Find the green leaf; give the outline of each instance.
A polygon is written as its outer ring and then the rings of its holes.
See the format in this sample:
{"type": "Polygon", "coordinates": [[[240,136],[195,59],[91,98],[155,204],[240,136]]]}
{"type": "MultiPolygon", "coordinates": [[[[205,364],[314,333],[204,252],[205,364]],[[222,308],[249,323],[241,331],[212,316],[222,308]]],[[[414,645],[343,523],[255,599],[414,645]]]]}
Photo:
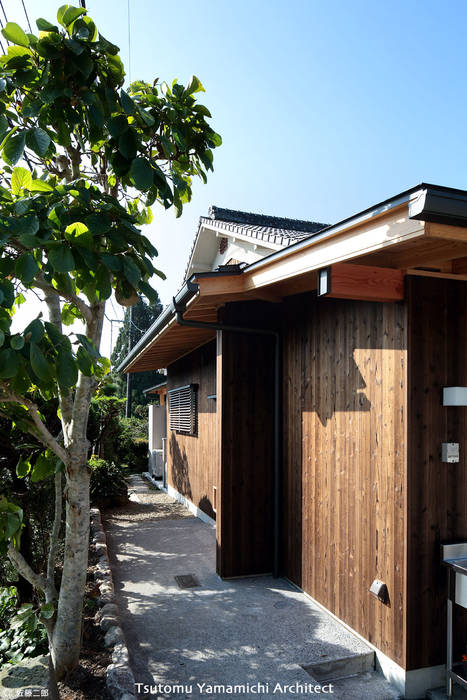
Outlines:
{"type": "Polygon", "coordinates": [[[137,288],[142,278],[142,274],[139,268],[132,258],[125,256],[123,259],[123,271],[126,278],[131,285],[135,288],[137,288]]]}
{"type": "Polygon", "coordinates": [[[50,262],[56,271],[61,272],[68,272],[73,270],[77,267],[71,250],[67,247],[62,245],[62,246],[51,249],[48,254],[50,262]]]}
{"type": "Polygon", "coordinates": [[[128,130],[129,126],[127,118],[125,115],[120,114],[111,118],[108,126],[109,132],[113,138],[117,138],[123,133],[128,130]]]}
{"type": "Polygon", "coordinates": [[[85,335],[79,334],[77,332],[76,336],[79,341],[85,350],[93,357],[97,359],[101,357],[99,352],[96,348],[92,341],[88,339],[85,335]]]}
{"type": "Polygon", "coordinates": [[[105,213],[100,212],[88,215],[84,220],[84,222],[89,229],[93,235],[101,235],[106,233],[111,227],[111,221],[105,213]]]}
{"type": "Polygon", "coordinates": [[[49,192],[53,191],[53,187],[48,183],[42,180],[38,179],[34,179],[31,184],[30,188],[29,188],[31,192],[49,192]]]}
{"type": "Polygon", "coordinates": [[[120,92],[121,105],[126,114],[130,116],[135,116],[137,112],[135,103],[129,95],[122,89],[120,92]]]}
{"type": "Polygon", "coordinates": [[[148,190],[153,185],[153,169],[148,161],[144,158],[136,158],[132,161],[132,165],[130,169],[130,178],[137,189],[144,191],[148,190]]]}
{"type": "Polygon", "coordinates": [[[8,164],[13,166],[20,159],[23,154],[26,140],[26,134],[22,132],[11,136],[7,139],[3,148],[3,155],[8,164]]]}
{"type": "Polygon", "coordinates": [[[48,32],[49,31],[53,32],[58,33],[58,27],[52,24],[46,20],[42,18],[38,18],[36,21],[36,24],[39,30],[48,32]]]}
{"type": "Polygon", "coordinates": [[[1,347],[4,343],[5,338],[5,334],[3,330],[0,329],[0,345],[1,347]]]}
{"type": "Polygon", "coordinates": [[[109,271],[104,265],[100,265],[98,269],[96,275],[96,294],[99,301],[107,300],[112,294],[112,289],[109,271]]]}
{"type": "Polygon", "coordinates": [[[42,323],[39,319],[34,319],[25,329],[23,332],[26,342],[30,341],[32,343],[37,343],[41,341],[44,335],[44,327],[42,323]]]}
{"type": "Polygon", "coordinates": [[[53,617],[54,613],[54,606],[51,602],[46,604],[42,605],[40,609],[40,616],[45,619],[50,619],[53,617]]]}
{"type": "Polygon", "coordinates": [[[16,375],[20,365],[19,358],[18,354],[13,350],[8,348],[0,351],[0,378],[5,379],[11,378],[16,375]]]}
{"type": "Polygon", "coordinates": [[[52,322],[45,321],[44,324],[48,336],[53,345],[57,348],[63,347],[71,349],[71,344],[68,338],[60,332],[56,326],[52,322]]]}
{"type": "Polygon", "coordinates": [[[32,176],[30,171],[22,167],[16,167],[13,171],[11,179],[11,186],[12,190],[15,195],[19,195],[22,189],[29,189],[31,185],[32,181],[32,176]]]}
{"type": "Polygon", "coordinates": [[[21,334],[16,334],[10,337],[10,345],[12,349],[17,350],[21,350],[24,346],[24,338],[21,334]]]}
{"type": "Polygon", "coordinates": [[[32,369],[39,379],[45,382],[51,381],[53,375],[51,366],[36,343],[31,342],[30,351],[30,360],[32,369]]]}
{"type": "Polygon", "coordinates": [[[21,526],[21,520],[17,513],[13,513],[7,512],[6,515],[6,519],[5,538],[10,539],[18,531],[21,526]]]}
{"type": "Polygon", "coordinates": [[[118,256],[110,254],[103,253],[101,256],[102,263],[110,270],[113,272],[120,272],[122,268],[122,264],[121,260],[118,256]]]}
{"type": "Polygon", "coordinates": [[[122,134],[119,138],[119,151],[126,159],[131,160],[136,157],[137,148],[137,144],[136,137],[132,129],[128,129],[127,131],[122,134]]]}
{"type": "MultiPolygon", "coordinates": [[[[62,6],[68,8],[61,14],[61,18],[60,20],[57,12],[57,20],[66,28],[80,16],[86,13],[86,8],[79,8],[71,6],[62,6]]],[[[60,8],[59,12],[60,14],[60,10],[63,8],[60,8]]]]}
{"type": "Polygon", "coordinates": [[[159,300],[159,296],[156,290],[153,289],[147,282],[141,281],[139,284],[139,288],[142,293],[146,296],[150,303],[157,303],[159,300]]]}
{"type": "Polygon", "coordinates": [[[6,39],[14,44],[19,45],[25,47],[29,46],[30,42],[26,34],[19,25],[13,22],[8,22],[2,30],[2,34],[6,39]]]}
{"type": "Polygon", "coordinates": [[[76,384],[78,377],[78,370],[73,356],[71,352],[61,348],[58,353],[56,367],[57,365],[57,378],[61,387],[70,388],[76,384]]]}
{"type": "Polygon", "coordinates": [[[37,263],[33,257],[32,253],[23,253],[18,259],[15,265],[15,270],[16,274],[22,282],[26,284],[30,284],[39,270],[37,263]]]}
{"type": "Polygon", "coordinates": [[[55,469],[55,458],[48,457],[42,453],[37,459],[32,470],[31,477],[31,481],[35,483],[39,481],[43,480],[54,473],[55,469]]]}
{"type": "Polygon", "coordinates": [[[19,479],[20,478],[24,478],[29,472],[31,468],[31,466],[30,462],[21,458],[20,458],[16,466],[16,473],[19,479]]]}
{"type": "Polygon", "coordinates": [[[49,147],[51,140],[49,136],[44,130],[39,127],[35,127],[28,132],[26,139],[27,145],[36,153],[43,158],[49,147]]]}
{"type": "Polygon", "coordinates": [[[197,113],[207,117],[210,118],[212,117],[211,113],[208,109],[208,108],[201,104],[199,104],[194,106],[193,111],[197,113]]]}
{"type": "Polygon", "coordinates": [[[184,92],[188,95],[201,91],[205,92],[205,90],[200,80],[194,75],[193,75],[190,80],[184,92]]]}
{"type": "Polygon", "coordinates": [[[83,347],[79,347],[77,354],[77,363],[80,371],[86,376],[92,376],[93,372],[93,364],[89,354],[85,351],[83,347]]]}

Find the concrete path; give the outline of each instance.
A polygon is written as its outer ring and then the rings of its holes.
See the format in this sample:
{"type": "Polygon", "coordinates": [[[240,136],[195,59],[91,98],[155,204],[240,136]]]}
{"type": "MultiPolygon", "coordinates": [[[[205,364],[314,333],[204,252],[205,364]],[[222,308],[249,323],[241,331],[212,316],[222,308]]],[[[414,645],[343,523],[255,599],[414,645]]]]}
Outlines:
{"type": "MultiPolygon", "coordinates": [[[[357,655],[366,660],[370,652],[366,645],[314,605],[308,598],[286,581],[265,577],[222,581],[215,573],[216,536],[214,528],[191,516],[185,508],[163,493],[155,490],[138,477],[131,477],[131,506],[107,512],[103,515],[114,578],[115,589],[122,614],[122,624],[129,648],[133,671],[142,697],[173,698],[230,698],[229,688],[211,688],[215,685],[245,685],[244,692],[235,692],[235,698],[308,698],[316,696],[316,680],[301,667],[357,655]],[[201,585],[195,588],[180,589],[174,576],[194,574],[201,585]],[[143,685],[152,686],[150,696],[143,685]]],[[[356,683],[349,680],[336,682],[333,694],[323,693],[319,697],[382,700],[399,697],[383,679],[367,672],[356,683]]]]}

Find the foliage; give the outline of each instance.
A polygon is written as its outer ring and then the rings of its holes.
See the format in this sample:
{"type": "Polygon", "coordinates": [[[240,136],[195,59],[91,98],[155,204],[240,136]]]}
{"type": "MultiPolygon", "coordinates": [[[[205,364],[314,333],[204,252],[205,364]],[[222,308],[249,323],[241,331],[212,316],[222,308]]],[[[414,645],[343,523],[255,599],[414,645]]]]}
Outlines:
{"type": "Polygon", "coordinates": [[[121,399],[116,396],[109,396],[100,393],[91,400],[90,414],[88,425],[88,438],[91,444],[93,453],[105,459],[115,459],[117,452],[117,445],[120,434],[120,421],[123,411],[125,400],[121,399]]]}
{"type": "MultiPolygon", "coordinates": [[[[17,611],[17,592],[14,586],[0,588],[0,665],[7,663],[15,663],[26,657],[33,657],[47,652],[47,635],[46,630],[32,604],[25,604],[17,611]]],[[[43,611],[47,616],[50,611],[43,606],[43,611]]]]}
{"type": "Polygon", "coordinates": [[[23,528],[22,510],[11,494],[0,501],[0,540],[13,564],[46,597],[46,605],[56,606],[57,614],[46,619],[54,664],[60,678],[78,663],[82,609],[87,563],[86,541],[89,522],[89,486],[87,420],[92,396],[111,365],[99,352],[106,301],[114,292],[116,300],[126,308],[137,302],[140,293],[156,304],[159,297],[149,284],[153,274],[164,276],[152,263],[157,251],[139,228],[152,220],[151,206],[156,202],[179,213],[191,197],[193,176],[206,181],[206,172],[212,169],[213,151],[222,141],[205,120],[211,116],[206,107],[196,102],[195,94],[205,89],[195,76],[187,85],[137,81],[124,90],[124,70],[116,47],[99,33],[85,9],[64,5],[57,12],[57,24],[38,19],[39,35],[27,34],[16,24],[8,22],[1,33],[10,42],[6,56],[0,58],[0,152],[5,165],[0,172],[0,410],[19,430],[32,434],[42,445],[39,455],[22,457],[17,464],[17,476],[35,483],[53,476],[57,508],[50,534],[47,574],[30,569],[18,549],[23,528]],[[40,313],[20,332],[11,331],[12,316],[28,290],[43,294],[48,320],[40,313]],[[60,591],[56,590],[54,579],[64,482],[69,506],[66,510],[66,542],[60,591]],[[42,404],[57,399],[61,430],[55,431],[40,408],[42,404]],[[75,320],[82,321],[82,333],[77,330],[75,320]]]}
{"type": "MultiPolygon", "coordinates": [[[[130,310],[126,310],[111,357],[112,370],[118,385],[118,394],[122,397],[126,396],[127,378],[125,374],[116,374],[116,369],[127,355],[131,347],[135,345],[154,322],[162,311],[162,305],[159,300],[155,303],[148,303],[143,296],[139,296],[138,303],[132,307],[130,320],[130,310]]],[[[143,393],[144,390],[165,380],[164,375],[154,371],[133,373],[131,382],[133,413],[139,405],[148,405],[154,398],[143,393]]]]}
{"type": "Polygon", "coordinates": [[[141,473],[148,470],[148,451],[149,447],[148,440],[148,424],[146,420],[133,417],[131,418],[122,418],[120,422],[120,434],[118,444],[118,455],[121,463],[126,464],[133,471],[141,473]]]}
{"type": "Polygon", "coordinates": [[[91,477],[91,485],[90,489],[92,502],[97,502],[102,499],[113,499],[126,498],[128,491],[122,468],[113,462],[93,456],[88,462],[92,470],[91,477]]]}

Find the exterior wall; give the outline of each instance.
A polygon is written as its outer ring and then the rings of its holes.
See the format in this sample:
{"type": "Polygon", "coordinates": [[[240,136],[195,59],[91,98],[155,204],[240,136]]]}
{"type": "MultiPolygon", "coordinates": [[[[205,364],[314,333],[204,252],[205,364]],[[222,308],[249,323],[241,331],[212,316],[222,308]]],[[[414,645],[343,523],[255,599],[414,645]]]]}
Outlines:
{"type": "Polygon", "coordinates": [[[283,534],[284,572],[290,579],[397,663],[405,668],[405,607],[406,603],[405,494],[407,320],[405,303],[387,304],[326,299],[307,294],[287,299],[283,309],[283,399],[284,421],[283,447],[284,491],[283,534]],[[368,593],[371,582],[377,578],[387,583],[390,601],[386,606],[368,593]]]}
{"type": "MultiPolygon", "coordinates": [[[[270,336],[250,335],[222,331],[218,336],[218,360],[219,432],[221,436],[221,470],[222,476],[217,526],[218,555],[217,560],[217,572],[225,578],[246,575],[270,573],[273,567],[273,379],[274,344],[270,336]]],[[[244,324],[255,325],[255,305],[249,309],[245,307],[241,313],[244,324]]],[[[238,308],[234,313],[225,313],[224,322],[239,323],[238,308]]]]}
{"type": "Polygon", "coordinates": [[[167,381],[167,390],[190,384],[197,384],[198,416],[197,435],[180,434],[168,428],[167,443],[167,462],[168,484],[212,518],[216,517],[213,507],[213,487],[217,485],[217,468],[218,462],[217,435],[216,400],[206,398],[216,394],[216,343],[213,341],[168,366],[167,381]]]}
{"type": "MultiPolygon", "coordinates": [[[[456,281],[413,277],[408,279],[407,290],[410,328],[409,339],[409,427],[408,478],[408,669],[445,663],[445,628],[446,572],[440,565],[440,542],[445,541],[467,541],[467,407],[442,407],[442,387],[447,386],[467,386],[467,284],[456,281]],[[452,464],[441,463],[441,442],[460,442],[460,462],[452,464]]],[[[454,629],[457,633],[456,655],[458,659],[464,653],[467,637],[467,611],[455,605],[454,629]]]]}

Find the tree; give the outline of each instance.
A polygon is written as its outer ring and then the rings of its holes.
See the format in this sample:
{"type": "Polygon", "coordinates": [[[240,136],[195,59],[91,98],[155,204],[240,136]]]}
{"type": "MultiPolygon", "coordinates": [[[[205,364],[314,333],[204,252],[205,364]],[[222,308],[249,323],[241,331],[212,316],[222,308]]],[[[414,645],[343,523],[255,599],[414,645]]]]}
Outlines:
{"type": "MultiPolygon", "coordinates": [[[[126,310],[124,316],[111,357],[111,364],[114,372],[126,356],[130,348],[136,344],[153,323],[162,311],[162,305],[160,301],[150,304],[141,296],[138,302],[132,308],[132,317],[130,322],[130,309],[126,310]]],[[[132,397],[134,405],[145,405],[153,398],[143,394],[144,390],[164,380],[164,375],[154,371],[139,372],[132,376],[132,397]]],[[[126,375],[114,374],[118,387],[118,394],[123,397],[126,391],[126,375]]]]}
{"type": "Polygon", "coordinates": [[[55,519],[51,531],[46,572],[35,571],[18,550],[24,518],[20,507],[3,497],[0,501],[0,543],[15,567],[43,596],[42,616],[47,627],[51,656],[58,679],[79,663],[82,610],[87,564],[89,525],[89,469],[86,431],[91,397],[110,367],[99,351],[106,300],[114,293],[118,302],[127,307],[137,302],[139,292],[153,302],[158,299],[148,281],[154,273],[163,276],[152,264],[157,251],[138,227],[151,221],[150,207],[157,202],[181,215],[183,204],[190,200],[192,178],[197,176],[206,182],[206,172],[212,169],[213,151],[222,141],[205,120],[211,116],[205,105],[197,104],[194,94],[205,89],[195,76],[187,85],[137,81],[124,91],[124,69],[116,46],[100,35],[85,9],[64,5],[57,11],[57,25],[38,19],[39,36],[25,33],[18,25],[9,22],[1,32],[11,45],[0,61],[0,150],[5,165],[0,173],[0,412],[12,419],[17,427],[38,437],[44,449],[34,462],[21,458],[16,468],[19,477],[29,474],[32,482],[51,477],[55,484],[55,519]],[[40,312],[21,333],[13,333],[11,325],[15,307],[23,302],[25,289],[41,295],[49,315],[45,321],[40,312]],[[40,399],[58,398],[61,433],[53,433],[38,406],[40,399]],[[65,503],[66,530],[60,589],[56,590],[54,576],[63,499],[65,503]],[[70,327],[77,320],[83,322],[82,334],[70,327]]]}

